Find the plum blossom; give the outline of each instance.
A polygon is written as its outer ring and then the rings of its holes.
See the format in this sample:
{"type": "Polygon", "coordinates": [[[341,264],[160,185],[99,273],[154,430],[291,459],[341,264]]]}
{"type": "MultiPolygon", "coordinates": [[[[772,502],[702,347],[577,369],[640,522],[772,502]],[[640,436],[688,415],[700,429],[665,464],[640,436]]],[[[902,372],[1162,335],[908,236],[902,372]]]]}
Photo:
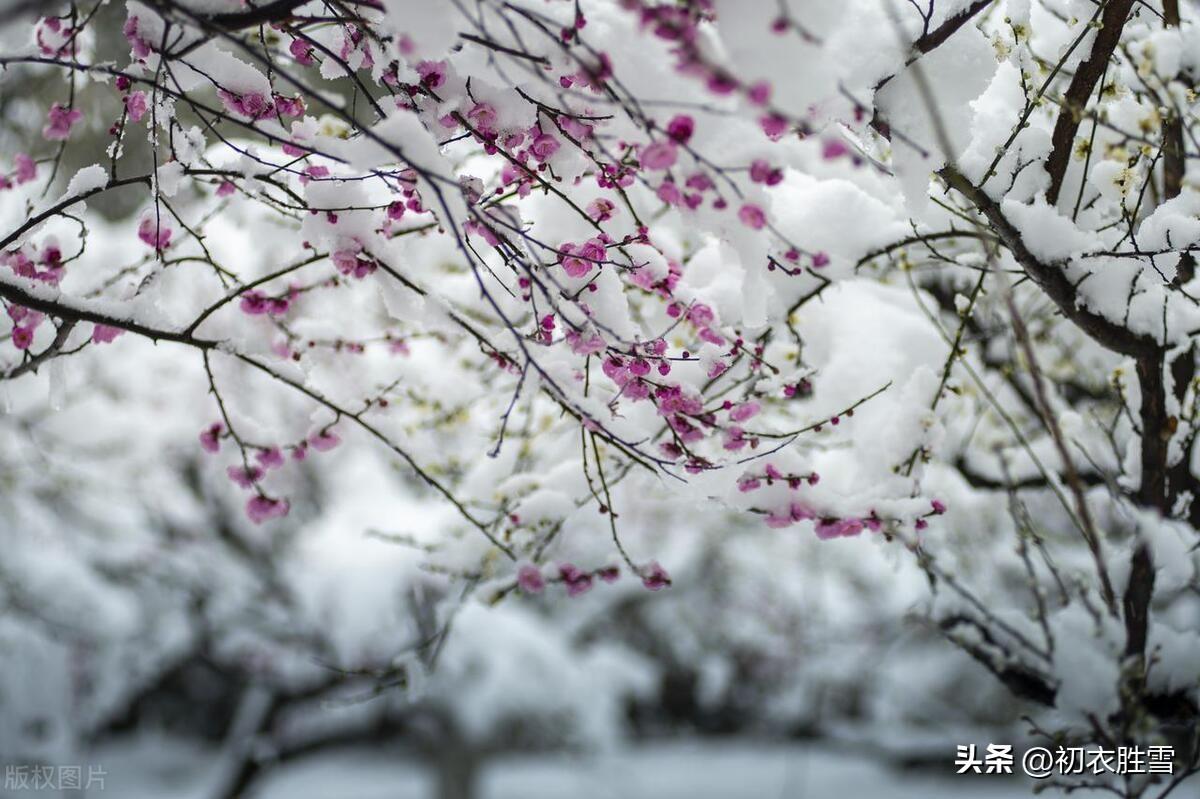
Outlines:
{"type": "Polygon", "coordinates": [[[341,274],[361,279],[373,273],[377,268],[376,262],[363,254],[363,245],[356,240],[350,239],[341,242],[339,246],[331,255],[331,259],[338,270],[341,274]]]}
{"type": "Polygon", "coordinates": [[[126,331],[120,328],[102,324],[96,324],[93,329],[91,340],[95,344],[110,343],[126,331]]]}
{"type": "Polygon", "coordinates": [[[320,452],[327,452],[337,447],[341,442],[340,437],[332,431],[328,430],[323,430],[309,437],[308,442],[314,449],[320,452]]]}
{"type": "Polygon", "coordinates": [[[249,315],[262,315],[267,313],[268,309],[268,303],[267,298],[261,291],[253,290],[244,293],[240,301],[240,307],[243,312],[249,315]]]}
{"type": "Polygon", "coordinates": [[[640,158],[643,166],[652,170],[667,170],[677,161],[677,147],[672,141],[657,141],[642,147],[640,158]]]}
{"type": "Polygon", "coordinates": [[[269,97],[261,92],[253,91],[242,93],[237,93],[222,89],[218,94],[226,110],[230,113],[255,121],[272,115],[275,111],[275,106],[269,97]]]}
{"type": "Polygon", "coordinates": [[[559,149],[561,145],[557,138],[551,135],[542,133],[537,135],[530,146],[530,151],[536,160],[540,162],[548,161],[559,149]]]}
{"type": "MultiPolygon", "coordinates": [[[[0,253],[0,264],[6,265],[18,276],[57,286],[63,274],[62,256],[61,251],[50,237],[40,251],[35,248],[26,248],[0,253]]],[[[41,319],[40,314],[36,315],[19,306],[12,305],[8,310],[10,316],[16,321],[21,321],[15,313],[28,313],[31,319],[41,319]]]]}
{"type": "Polygon", "coordinates": [[[766,105],[770,98],[771,92],[771,85],[765,81],[759,81],[750,86],[747,90],[746,95],[748,100],[753,104],[759,106],[766,105]]]}
{"type": "Polygon", "coordinates": [[[21,325],[13,328],[11,335],[12,342],[15,348],[19,350],[26,350],[32,345],[34,330],[30,325],[21,325]]]}
{"type": "Polygon", "coordinates": [[[759,403],[751,401],[735,406],[729,413],[730,419],[735,422],[743,422],[751,418],[757,414],[760,409],[759,403]]]}
{"type": "Polygon", "coordinates": [[[658,198],[668,205],[675,206],[682,204],[683,200],[683,194],[679,190],[677,184],[672,180],[665,180],[656,191],[658,198]]]}
{"type": "Polygon", "coordinates": [[[711,325],[715,320],[715,315],[711,307],[703,303],[696,303],[689,308],[687,315],[688,320],[694,325],[702,328],[711,325]]]}
{"type": "Polygon", "coordinates": [[[822,145],[822,158],[827,161],[837,159],[846,155],[850,152],[849,147],[841,139],[833,138],[829,138],[824,141],[822,145]]]}
{"type": "Polygon", "coordinates": [[[786,508],[769,512],[766,517],[766,522],[769,527],[777,529],[787,527],[800,521],[809,520],[817,518],[816,513],[805,504],[793,501],[786,508]]]}
{"type": "Polygon", "coordinates": [[[605,222],[612,218],[616,211],[616,205],[611,201],[605,198],[597,198],[589,203],[586,208],[586,212],[590,218],[597,222],[605,222]]]}
{"type": "Polygon", "coordinates": [[[524,593],[532,595],[541,594],[546,584],[540,569],[536,566],[531,564],[524,564],[518,569],[517,584],[524,593]]]}
{"type": "Polygon", "coordinates": [[[690,116],[681,114],[676,116],[671,119],[667,126],[666,131],[668,137],[679,144],[686,144],[691,138],[694,132],[694,119],[690,116]]]}
{"type": "Polygon", "coordinates": [[[747,203],[742,206],[738,213],[739,220],[747,227],[756,230],[762,229],[766,224],[766,217],[764,211],[758,205],[747,203]]]}
{"type": "Polygon", "coordinates": [[[739,478],[737,485],[739,492],[746,493],[756,490],[761,487],[762,483],[758,477],[753,475],[747,475],[739,478]]]}
{"type": "Polygon", "coordinates": [[[300,178],[301,184],[307,185],[307,183],[314,179],[322,179],[327,177],[331,174],[329,168],[323,165],[314,165],[306,166],[300,178]]]}
{"type": "Polygon", "coordinates": [[[838,537],[849,537],[859,535],[865,527],[864,520],[853,518],[845,519],[819,519],[816,523],[814,530],[818,538],[826,540],[838,537]]]}
{"type": "Polygon", "coordinates": [[[265,470],[278,468],[284,465],[284,458],[281,450],[277,447],[270,447],[270,448],[259,450],[256,454],[256,459],[260,467],[265,470]]]}
{"type": "Polygon", "coordinates": [[[36,30],[36,39],[40,52],[46,56],[55,56],[62,53],[72,36],[73,28],[64,27],[62,19],[55,17],[49,17],[41,20],[38,24],[36,30]]]}
{"type": "Polygon", "coordinates": [[[770,186],[778,185],[783,179],[783,173],[781,169],[774,167],[764,159],[756,159],[751,163],[750,170],[750,176],[752,181],[770,186]]]}
{"type": "Polygon", "coordinates": [[[210,453],[217,453],[220,448],[220,438],[225,430],[224,424],[220,422],[215,422],[199,434],[199,438],[202,449],[210,453]]]}
{"type": "Polygon", "coordinates": [[[158,251],[165,250],[170,244],[174,231],[168,226],[159,222],[154,212],[144,215],[139,225],[137,233],[139,238],[142,242],[158,251]]]}
{"type": "Polygon", "coordinates": [[[496,110],[490,103],[479,102],[469,110],[466,117],[479,132],[485,135],[495,135],[498,118],[496,110]]]}
{"type": "Polygon", "coordinates": [[[81,120],[83,115],[80,110],[73,108],[68,108],[56,102],[52,105],[47,117],[47,124],[43,129],[43,135],[47,140],[56,141],[65,141],[70,137],[73,126],[81,120]]]}
{"type": "Polygon", "coordinates": [[[416,69],[420,77],[422,84],[431,89],[436,89],[442,86],[446,80],[446,68],[447,66],[445,61],[433,61],[426,60],[418,62],[416,69]]]}
{"type": "Polygon", "coordinates": [[[653,561],[641,571],[641,575],[643,586],[650,591],[657,591],[670,586],[672,582],[668,573],[657,561],[653,561]]]}
{"type": "Polygon", "coordinates": [[[593,333],[585,337],[585,336],[573,330],[567,330],[565,337],[574,353],[578,355],[589,355],[596,354],[603,351],[606,346],[604,339],[598,334],[593,333]]]}
{"type": "Polygon", "coordinates": [[[24,153],[18,153],[14,158],[14,164],[15,168],[14,177],[18,185],[27,183],[36,179],[37,173],[37,165],[33,158],[24,153]]]}
{"type": "Polygon", "coordinates": [[[302,39],[298,38],[294,38],[289,45],[289,52],[297,62],[305,66],[310,66],[315,63],[312,46],[302,39]]]}
{"type": "Polygon", "coordinates": [[[591,125],[586,124],[575,117],[563,115],[559,115],[557,119],[558,124],[568,136],[573,137],[576,141],[583,142],[592,136],[594,129],[591,125]]]}
{"type": "Polygon", "coordinates": [[[251,290],[243,293],[239,305],[240,309],[248,315],[264,315],[279,316],[285,314],[290,306],[290,301],[286,298],[270,297],[258,290],[251,290]]]}
{"type": "Polygon", "coordinates": [[[606,248],[604,242],[598,238],[592,238],[580,245],[576,245],[569,243],[563,245],[560,249],[563,254],[562,263],[565,272],[570,276],[576,278],[585,276],[595,267],[601,265],[606,258],[606,248]]]}
{"type": "Polygon", "coordinates": [[[299,97],[293,97],[291,98],[280,95],[275,95],[274,100],[275,109],[281,116],[288,117],[301,117],[304,115],[306,108],[304,100],[299,97]]]}
{"type": "Polygon", "coordinates": [[[263,475],[262,469],[256,466],[245,467],[243,466],[230,466],[227,470],[227,474],[232,481],[240,487],[247,489],[252,488],[263,475]]]}
{"type": "Polygon", "coordinates": [[[131,120],[136,123],[141,122],[148,109],[147,98],[145,92],[141,91],[135,91],[125,95],[124,104],[131,120]]]}
{"type": "Polygon", "coordinates": [[[123,26],[123,34],[132,49],[133,57],[138,60],[143,60],[149,56],[152,51],[150,44],[140,35],[140,19],[136,16],[129,16],[123,26]]]}
{"type": "Polygon", "coordinates": [[[290,503],[285,499],[277,499],[261,495],[257,495],[248,500],[246,507],[247,516],[256,524],[261,524],[272,519],[285,517],[290,512],[290,503]]]}
{"type": "Polygon", "coordinates": [[[564,563],[559,566],[560,578],[567,588],[568,596],[575,597],[587,592],[593,586],[593,577],[570,563],[564,563]]]}
{"type": "Polygon", "coordinates": [[[768,115],[760,118],[760,126],[769,139],[773,141],[777,141],[783,137],[789,128],[789,123],[785,118],[775,115],[768,115]]]}

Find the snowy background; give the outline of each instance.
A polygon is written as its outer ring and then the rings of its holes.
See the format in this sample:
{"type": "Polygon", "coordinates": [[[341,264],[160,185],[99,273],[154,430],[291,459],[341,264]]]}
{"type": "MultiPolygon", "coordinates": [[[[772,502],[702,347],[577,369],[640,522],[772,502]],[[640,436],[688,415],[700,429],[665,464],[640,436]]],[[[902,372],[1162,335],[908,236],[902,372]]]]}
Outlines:
{"type": "Polygon", "coordinates": [[[1014,744],[1056,741],[1194,742],[1200,690],[1195,489],[1200,491],[1200,382],[1194,379],[1200,312],[1190,251],[1200,247],[1200,191],[1192,152],[1159,195],[1164,119],[1196,120],[1200,48],[1193,2],[1173,24],[1158,0],[1131,9],[1090,132],[1056,178],[1065,206],[1046,200],[1056,105],[1031,88],[1036,74],[1057,102],[1104,29],[1093,21],[1118,2],[803,0],[702,3],[480,2],[498,43],[458,37],[474,23],[464,4],[387,0],[352,24],[313,0],[303,21],[228,40],[204,20],[245,10],[238,0],[171,2],[172,28],[148,2],[79,3],[95,13],[75,40],[36,3],[0,1],[0,749],[0,797],[79,793],[21,785],[26,768],[103,770],[89,795],[139,799],[384,799],[1021,797],[1036,787],[1018,775],[954,775],[957,745],[1014,744]],[[1141,555],[1151,559],[1144,639],[1130,652],[1122,600],[1141,555]],[[155,49],[171,30],[181,32],[168,85],[155,49]],[[281,64],[322,88],[298,101],[281,64]],[[1141,483],[1152,467],[1171,472],[1157,499],[1141,483]],[[99,69],[44,63],[65,51],[99,69]]]}

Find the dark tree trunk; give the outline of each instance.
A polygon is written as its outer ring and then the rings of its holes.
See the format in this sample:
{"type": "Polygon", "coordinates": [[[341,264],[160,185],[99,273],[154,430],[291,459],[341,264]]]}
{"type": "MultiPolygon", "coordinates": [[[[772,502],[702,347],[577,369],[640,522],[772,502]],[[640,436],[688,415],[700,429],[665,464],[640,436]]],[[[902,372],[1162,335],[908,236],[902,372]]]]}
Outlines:
{"type": "Polygon", "coordinates": [[[435,763],[437,771],[436,799],[475,799],[478,792],[478,782],[480,758],[478,753],[462,740],[455,739],[443,741],[442,749],[436,753],[435,763]]]}

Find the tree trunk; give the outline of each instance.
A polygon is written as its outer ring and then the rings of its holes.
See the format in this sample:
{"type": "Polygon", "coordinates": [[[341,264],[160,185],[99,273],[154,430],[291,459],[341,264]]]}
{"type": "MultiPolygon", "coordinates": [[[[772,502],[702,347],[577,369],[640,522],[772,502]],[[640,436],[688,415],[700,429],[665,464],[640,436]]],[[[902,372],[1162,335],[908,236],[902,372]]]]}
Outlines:
{"type": "Polygon", "coordinates": [[[478,779],[480,760],[479,754],[457,735],[448,735],[440,744],[439,749],[435,752],[436,780],[436,799],[475,799],[478,791],[478,779]]]}

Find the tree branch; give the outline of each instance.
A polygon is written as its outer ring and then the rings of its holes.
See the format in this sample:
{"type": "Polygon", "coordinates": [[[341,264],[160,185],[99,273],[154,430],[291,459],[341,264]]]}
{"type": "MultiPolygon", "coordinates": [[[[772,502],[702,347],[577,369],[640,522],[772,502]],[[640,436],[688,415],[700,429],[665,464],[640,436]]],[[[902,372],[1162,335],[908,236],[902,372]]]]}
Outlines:
{"type": "MultiPolygon", "coordinates": [[[[1163,145],[1164,199],[1169,200],[1179,195],[1182,189],[1186,169],[1183,119],[1177,108],[1171,107],[1163,128],[1163,145]]],[[[1167,27],[1179,29],[1181,22],[1178,0],[1163,0],[1164,23],[1167,27]]]]}
{"type": "Polygon", "coordinates": [[[1074,147],[1074,139],[1088,100],[1102,76],[1119,42],[1124,26],[1135,0],[1109,0],[1101,17],[1101,27],[1095,38],[1089,55],[1076,70],[1064,98],[1063,106],[1058,115],[1052,137],[1052,150],[1045,167],[1050,177],[1050,185],[1045,194],[1050,205],[1056,204],[1074,147]]]}
{"type": "Polygon", "coordinates": [[[0,296],[21,306],[70,322],[89,322],[117,328],[140,335],[155,341],[167,341],[185,344],[205,351],[218,347],[218,341],[198,338],[181,331],[153,327],[130,319],[115,316],[75,303],[61,295],[58,291],[35,286],[24,287],[0,276],[0,296]]]}
{"type": "MultiPolygon", "coordinates": [[[[244,11],[222,13],[204,16],[209,22],[226,30],[236,30],[281,21],[291,16],[292,12],[310,0],[273,0],[263,5],[253,6],[244,11]]],[[[163,10],[176,7],[174,0],[153,0],[154,4],[163,10]]]]}
{"type": "MultiPolygon", "coordinates": [[[[914,42],[913,49],[922,54],[928,53],[942,44],[968,22],[983,10],[992,4],[996,0],[976,0],[973,4],[946,20],[937,28],[924,34],[914,42]]],[[[908,62],[912,63],[915,57],[908,62]]]]}
{"type": "Polygon", "coordinates": [[[1161,351],[1162,347],[1155,339],[1135,333],[1127,328],[1077,305],[1077,291],[1058,264],[1044,264],[1030,251],[1021,234],[1004,215],[998,203],[953,167],[948,165],[938,173],[950,187],[958,191],[982,213],[1028,275],[1049,297],[1064,315],[1099,344],[1114,352],[1135,357],[1147,356],[1161,351]]]}

